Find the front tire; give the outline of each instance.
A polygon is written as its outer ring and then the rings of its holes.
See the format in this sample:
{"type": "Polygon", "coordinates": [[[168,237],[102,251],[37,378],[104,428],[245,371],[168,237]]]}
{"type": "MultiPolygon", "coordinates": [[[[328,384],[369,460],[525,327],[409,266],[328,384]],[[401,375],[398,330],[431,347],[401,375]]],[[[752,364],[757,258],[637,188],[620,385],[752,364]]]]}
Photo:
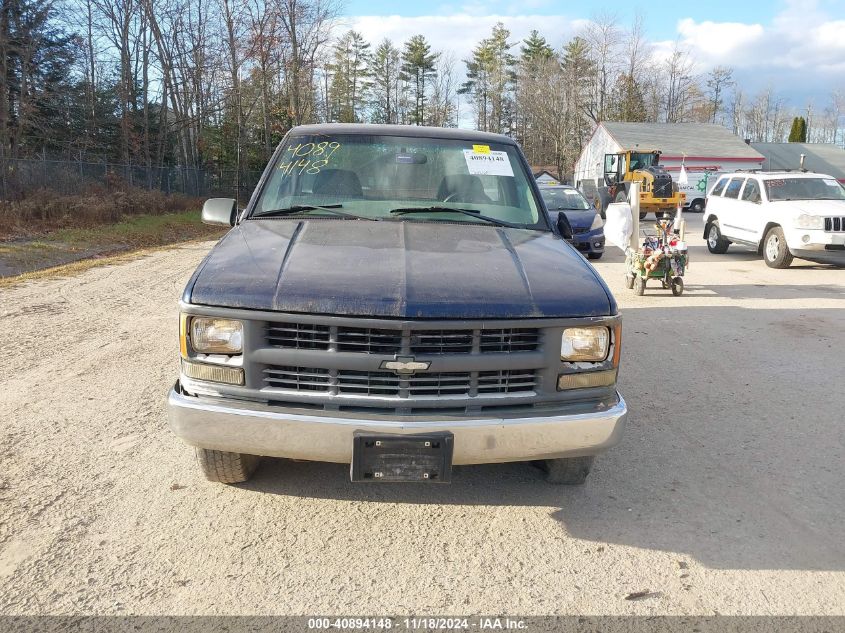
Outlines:
{"type": "Polygon", "coordinates": [[[646,277],[637,276],[634,281],[634,291],[637,296],[643,296],[645,292],[646,284],[646,277]]]}
{"type": "Polygon", "coordinates": [[[672,279],[671,286],[672,292],[674,296],[679,296],[683,294],[684,288],[684,283],[682,277],[675,277],[672,279]]]}
{"type": "Polygon", "coordinates": [[[702,213],[704,210],[704,201],[698,199],[693,201],[693,202],[690,206],[690,211],[697,213],[702,213]]]}
{"type": "Polygon", "coordinates": [[[584,483],[590,471],[595,458],[592,456],[585,456],[581,457],[552,459],[543,460],[543,466],[546,472],[546,481],[553,484],[570,485],[580,485],[584,483]]]}
{"type": "Polygon", "coordinates": [[[722,236],[718,224],[714,222],[709,225],[707,236],[707,245],[710,252],[714,254],[723,254],[727,252],[730,243],[722,236]]]}
{"type": "Polygon", "coordinates": [[[603,253],[588,253],[587,257],[591,260],[598,260],[602,258],[603,253]]]}
{"type": "Polygon", "coordinates": [[[786,242],[782,227],[776,226],[770,229],[766,234],[763,245],[763,255],[765,263],[770,267],[781,269],[788,268],[791,264],[793,260],[793,256],[786,242]]]}
{"type": "Polygon", "coordinates": [[[197,448],[196,453],[197,459],[201,469],[207,480],[214,482],[230,484],[239,483],[249,480],[260,462],[259,456],[238,453],[197,448]]]}

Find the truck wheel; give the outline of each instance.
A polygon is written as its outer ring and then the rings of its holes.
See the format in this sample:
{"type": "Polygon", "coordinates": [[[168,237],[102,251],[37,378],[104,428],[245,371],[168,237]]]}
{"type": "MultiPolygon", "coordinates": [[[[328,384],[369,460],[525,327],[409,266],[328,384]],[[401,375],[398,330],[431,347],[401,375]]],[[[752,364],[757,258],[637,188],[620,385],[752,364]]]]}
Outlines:
{"type": "Polygon", "coordinates": [[[763,250],[763,254],[765,262],[769,267],[776,268],[788,268],[791,264],[793,260],[793,256],[789,250],[781,227],[775,226],[768,231],[764,239],[763,250]]]}
{"type": "Polygon", "coordinates": [[[682,277],[673,277],[671,285],[672,292],[674,296],[679,296],[683,294],[684,288],[684,283],[682,277]]]}
{"type": "Polygon", "coordinates": [[[600,253],[588,253],[588,259],[593,260],[598,260],[602,258],[603,253],[599,252],[600,253]]]}
{"type": "Polygon", "coordinates": [[[575,485],[579,485],[584,483],[591,469],[594,460],[594,456],[584,456],[571,458],[549,459],[543,461],[543,466],[546,472],[546,481],[553,484],[575,485]]]}
{"type": "Polygon", "coordinates": [[[201,469],[207,480],[215,482],[230,484],[244,482],[250,479],[260,461],[259,456],[238,453],[197,448],[196,453],[197,459],[201,469]]]}
{"type": "Polygon", "coordinates": [[[646,277],[636,276],[634,282],[634,288],[635,294],[639,296],[643,296],[645,291],[646,285],[646,277]]]}
{"type": "Polygon", "coordinates": [[[723,254],[727,252],[729,244],[730,244],[721,234],[718,224],[714,222],[710,224],[707,233],[707,245],[710,252],[714,254],[723,254]]]}
{"type": "Polygon", "coordinates": [[[704,211],[704,201],[700,199],[695,199],[690,206],[690,211],[697,213],[700,213],[704,211]]]}

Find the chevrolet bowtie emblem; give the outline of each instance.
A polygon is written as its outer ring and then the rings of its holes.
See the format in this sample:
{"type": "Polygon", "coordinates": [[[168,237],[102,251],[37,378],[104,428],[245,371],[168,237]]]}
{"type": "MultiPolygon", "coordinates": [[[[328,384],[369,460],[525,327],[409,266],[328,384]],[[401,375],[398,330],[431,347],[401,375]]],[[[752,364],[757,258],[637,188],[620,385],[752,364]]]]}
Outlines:
{"type": "Polygon", "coordinates": [[[425,371],[431,366],[431,361],[417,361],[412,357],[404,357],[398,356],[393,360],[386,360],[381,363],[380,368],[394,371],[397,375],[411,375],[418,371],[425,371]]]}

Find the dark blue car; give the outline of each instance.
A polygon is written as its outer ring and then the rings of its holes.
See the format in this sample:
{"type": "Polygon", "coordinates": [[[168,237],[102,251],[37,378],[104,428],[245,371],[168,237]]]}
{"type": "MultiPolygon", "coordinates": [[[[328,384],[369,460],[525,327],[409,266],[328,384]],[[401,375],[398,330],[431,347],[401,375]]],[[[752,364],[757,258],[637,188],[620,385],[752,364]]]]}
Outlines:
{"type": "Polygon", "coordinates": [[[552,223],[556,223],[558,214],[565,213],[573,232],[573,245],[581,252],[591,260],[596,260],[602,257],[604,251],[605,239],[603,228],[604,222],[596,210],[576,188],[564,185],[539,186],[542,197],[551,217],[552,223]]]}

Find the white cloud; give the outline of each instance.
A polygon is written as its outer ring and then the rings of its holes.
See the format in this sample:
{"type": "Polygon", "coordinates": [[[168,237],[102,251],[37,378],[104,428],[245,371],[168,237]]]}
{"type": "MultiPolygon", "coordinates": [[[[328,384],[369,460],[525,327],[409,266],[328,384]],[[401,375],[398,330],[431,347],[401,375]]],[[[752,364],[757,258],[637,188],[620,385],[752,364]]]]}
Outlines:
{"type": "Polygon", "coordinates": [[[386,36],[399,46],[413,35],[423,34],[436,51],[452,50],[458,60],[467,58],[476,44],[482,39],[489,36],[494,24],[502,21],[511,33],[510,41],[515,44],[513,51],[518,52],[520,42],[534,29],[539,30],[553,47],[559,47],[578,32],[586,22],[562,16],[518,15],[475,15],[464,12],[450,15],[407,17],[397,15],[385,16],[357,16],[349,19],[349,27],[361,32],[366,39],[375,45],[386,36]]]}
{"type": "MultiPolygon", "coordinates": [[[[677,21],[675,38],[652,41],[652,50],[658,59],[666,59],[676,43],[689,52],[697,73],[705,73],[716,64],[735,68],[734,78],[747,94],[770,86],[799,104],[812,97],[819,103],[827,100],[831,90],[845,88],[845,19],[831,19],[814,0],[787,0],[782,10],[767,23],[748,23],[682,18],[677,21]]],[[[346,19],[343,28],[356,28],[374,45],[387,36],[398,46],[415,34],[424,34],[434,51],[452,51],[458,61],[467,59],[478,42],[489,35],[493,26],[500,21],[510,30],[514,53],[518,53],[520,42],[535,28],[557,49],[581,31],[588,21],[564,15],[535,15],[530,12],[548,4],[549,0],[452,0],[433,8],[434,15],[412,17],[400,16],[354,16],[346,19]]]]}

